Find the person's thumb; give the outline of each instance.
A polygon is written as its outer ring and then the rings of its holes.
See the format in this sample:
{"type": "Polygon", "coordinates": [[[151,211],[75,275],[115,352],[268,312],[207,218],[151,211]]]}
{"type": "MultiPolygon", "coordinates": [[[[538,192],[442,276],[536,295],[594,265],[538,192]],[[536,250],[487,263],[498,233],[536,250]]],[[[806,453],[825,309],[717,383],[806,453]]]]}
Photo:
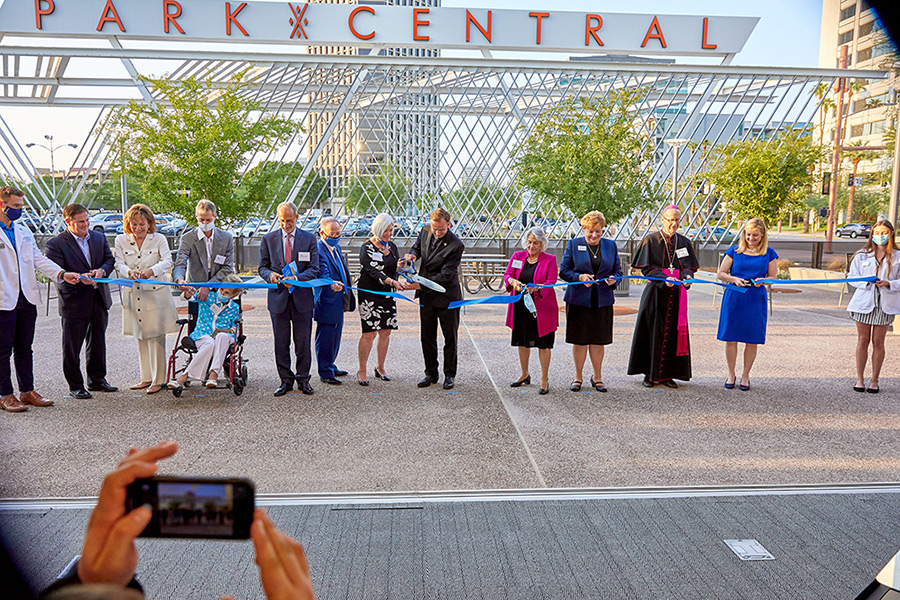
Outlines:
{"type": "Polygon", "coordinates": [[[144,505],[133,510],[117,521],[112,530],[110,536],[110,542],[118,544],[130,544],[144,529],[150,521],[152,517],[152,511],[149,505],[144,505]]]}

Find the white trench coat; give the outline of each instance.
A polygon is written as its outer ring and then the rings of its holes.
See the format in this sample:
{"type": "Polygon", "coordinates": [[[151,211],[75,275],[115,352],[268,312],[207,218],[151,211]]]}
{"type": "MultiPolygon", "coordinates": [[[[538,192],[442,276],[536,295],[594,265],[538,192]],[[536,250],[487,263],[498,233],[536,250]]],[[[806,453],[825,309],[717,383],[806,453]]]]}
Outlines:
{"type": "MultiPolygon", "coordinates": [[[[123,288],[123,334],[133,336],[139,339],[149,339],[178,331],[177,316],[172,295],[172,287],[160,285],[147,285],[135,283],[133,288],[123,288]]],[[[158,233],[147,234],[140,251],[132,234],[120,234],[115,241],[115,270],[119,278],[127,278],[129,270],[139,270],[152,269],[154,280],[170,281],[169,273],[173,265],[172,256],[165,237],[158,233]]]]}

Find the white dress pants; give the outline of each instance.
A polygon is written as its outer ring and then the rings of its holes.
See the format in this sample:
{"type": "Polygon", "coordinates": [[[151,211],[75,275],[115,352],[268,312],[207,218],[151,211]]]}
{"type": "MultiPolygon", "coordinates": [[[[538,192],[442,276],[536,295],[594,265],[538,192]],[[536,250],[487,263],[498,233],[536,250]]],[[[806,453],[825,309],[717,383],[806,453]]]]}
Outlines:
{"type": "Polygon", "coordinates": [[[156,337],[137,340],[139,348],[140,364],[141,382],[149,382],[153,385],[166,385],[167,360],[166,351],[166,334],[156,337]]]}
{"type": "Polygon", "coordinates": [[[195,341],[198,350],[188,366],[187,373],[189,379],[201,381],[205,378],[207,372],[206,368],[209,364],[209,370],[221,375],[223,363],[229,346],[234,342],[234,337],[230,334],[219,332],[214,339],[211,335],[205,335],[195,341]]]}

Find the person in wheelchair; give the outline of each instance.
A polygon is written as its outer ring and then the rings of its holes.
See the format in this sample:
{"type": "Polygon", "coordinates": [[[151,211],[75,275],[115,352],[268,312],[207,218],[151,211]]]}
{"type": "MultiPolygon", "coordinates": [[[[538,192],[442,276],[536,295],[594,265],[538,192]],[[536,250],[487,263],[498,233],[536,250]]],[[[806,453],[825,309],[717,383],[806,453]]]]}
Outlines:
{"type": "MultiPolygon", "coordinates": [[[[182,389],[188,380],[202,381],[206,375],[206,366],[210,365],[205,385],[209,388],[216,388],[218,377],[229,349],[235,342],[238,321],[241,316],[241,306],[236,300],[245,290],[237,289],[223,288],[208,294],[205,300],[200,300],[198,291],[190,301],[197,303],[197,318],[189,337],[194,343],[196,350],[185,371],[175,381],[168,384],[170,389],[182,389]]],[[[242,282],[237,275],[231,274],[222,279],[222,284],[242,282]]]]}

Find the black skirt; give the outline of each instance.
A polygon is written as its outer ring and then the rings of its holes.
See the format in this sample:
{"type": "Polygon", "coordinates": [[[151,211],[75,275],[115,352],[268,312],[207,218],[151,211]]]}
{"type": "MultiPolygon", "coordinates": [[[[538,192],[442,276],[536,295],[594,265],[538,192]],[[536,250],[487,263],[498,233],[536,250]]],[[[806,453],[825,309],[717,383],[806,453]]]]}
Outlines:
{"type": "Polygon", "coordinates": [[[566,303],[566,342],[575,345],[607,345],[612,344],[613,305],[596,308],[590,308],[566,303]]]}
{"type": "Polygon", "coordinates": [[[520,300],[514,304],[513,325],[511,336],[511,346],[545,349],[552,349],[555,341],[555,331],[542,336],[538,336],[537,320],[525,306],[523,300],[520,300]]]}

